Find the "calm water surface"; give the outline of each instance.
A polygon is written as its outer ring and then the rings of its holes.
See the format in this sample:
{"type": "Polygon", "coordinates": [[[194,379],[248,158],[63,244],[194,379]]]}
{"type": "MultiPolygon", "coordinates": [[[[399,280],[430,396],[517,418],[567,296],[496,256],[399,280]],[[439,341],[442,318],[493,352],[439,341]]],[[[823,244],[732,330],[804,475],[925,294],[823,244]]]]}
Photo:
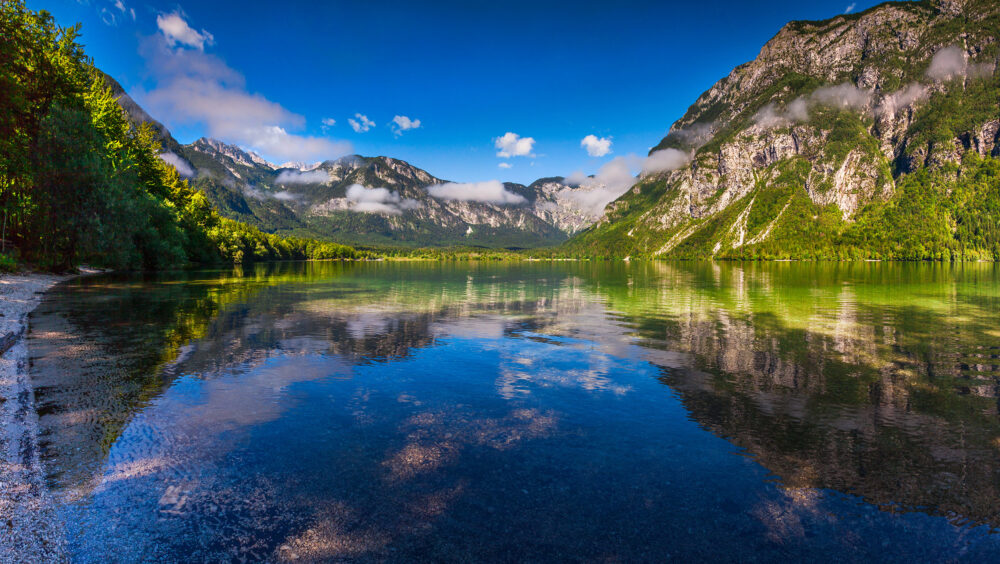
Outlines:
{"type": "Polygon", "coordinates": [[[414,561],[537,561],[790,560],[984,561],[1000,559],[1000,421],[1000,271],[994,265],[621,263],[309,263],[147,277],[105,276],[61,285],[33,315],[30,343],[45,461],[77,561],[414,561]]]}

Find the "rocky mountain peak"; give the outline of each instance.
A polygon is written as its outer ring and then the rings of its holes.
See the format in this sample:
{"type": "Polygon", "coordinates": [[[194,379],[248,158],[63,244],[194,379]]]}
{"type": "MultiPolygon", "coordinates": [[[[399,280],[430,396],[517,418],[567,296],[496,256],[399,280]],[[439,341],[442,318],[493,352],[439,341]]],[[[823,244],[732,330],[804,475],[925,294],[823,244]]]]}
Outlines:
{"type": "Polygon", "coordinates": [[[217,139],[202,137],[190,145],[195,150],[205,153],[214,153],[228,157],[238,164],[249,167],[260,166],[273,170],[279,167],[269,162],[260,155],[255,152],[245,150],[235,145],[228,144],[217,139]]]}

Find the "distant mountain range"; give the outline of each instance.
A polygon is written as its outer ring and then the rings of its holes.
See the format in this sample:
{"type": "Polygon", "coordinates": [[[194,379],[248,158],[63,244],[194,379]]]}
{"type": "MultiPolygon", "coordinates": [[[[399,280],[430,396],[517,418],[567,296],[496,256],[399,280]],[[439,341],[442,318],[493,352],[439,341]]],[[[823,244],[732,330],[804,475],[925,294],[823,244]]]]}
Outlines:
{"type": "Polygon", "coordinates": [[[387,157],[348,156],[326,162],[272,164],[256,153],[206,137],[187,145],[179,144],[165,127],[150,116],[110,77],[106,79],[134,123],[149,123],[159,136],[163,149],[161,157],[171,163],[226,216],[277,234],[315,237],[353,245],[399,246],[472,246],[524,248],[558,245],[596,220],[579,202],[579,197],[592,188],[567,186],[562,178],[543,178],[527,186],[513,183],[487,182],[471,184],[450,183],[403,161],[387,157]]]}

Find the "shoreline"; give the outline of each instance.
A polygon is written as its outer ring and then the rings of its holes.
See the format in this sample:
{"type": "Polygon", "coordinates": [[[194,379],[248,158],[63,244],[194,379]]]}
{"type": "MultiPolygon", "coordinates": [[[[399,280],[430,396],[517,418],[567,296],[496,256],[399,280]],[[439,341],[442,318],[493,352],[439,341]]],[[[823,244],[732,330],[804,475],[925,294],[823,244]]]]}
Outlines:
{"type": "Polygon", "coordinates": [[[0,563],[31,562],[68,562],[64,530],[57,517],[55,503],[46,485],[38,447],[38,419],[28,367],[29,358],[26,338],[28,331],[28,316],[43,299],[45,292],[57,284],[79,276],[102,272],[81,267],[79,274],[63,275],[24,273],[0,275],[0,338],[8,348],[0,356],[0,517],[0,563]]]}

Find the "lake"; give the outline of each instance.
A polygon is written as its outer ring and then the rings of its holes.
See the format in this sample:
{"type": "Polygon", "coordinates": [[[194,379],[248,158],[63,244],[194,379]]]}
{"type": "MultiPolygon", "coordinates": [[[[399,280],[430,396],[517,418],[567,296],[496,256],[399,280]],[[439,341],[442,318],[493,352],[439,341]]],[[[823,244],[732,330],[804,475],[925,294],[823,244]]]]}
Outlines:
{"type": "Polygon", "coordinates": [[[456,561],[869,560],[917,562],[1000,558],[1000,375],[1000,268],[992,264],[572,262],[465,263],[459,262],[314,262],[159,275],[111,275],[78,279],[55,288],[32,316],[29,344],[47,478],[61,508],[74,561],[456,561]]]}

